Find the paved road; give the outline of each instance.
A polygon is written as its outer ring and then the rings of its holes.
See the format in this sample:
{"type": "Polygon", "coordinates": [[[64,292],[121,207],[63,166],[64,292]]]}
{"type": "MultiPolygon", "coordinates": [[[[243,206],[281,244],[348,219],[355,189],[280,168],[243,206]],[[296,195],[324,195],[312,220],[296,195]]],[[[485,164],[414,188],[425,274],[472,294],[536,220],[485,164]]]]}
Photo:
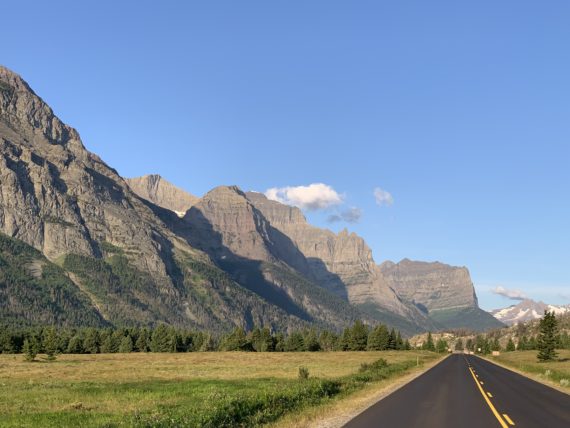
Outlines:
{"type": "Polygon", "coordinates": [[[570,428],[570,396],[495,365],[477,357],[458,354],[453,354],[422,375],[368,409],[349,422],[344,428],[384,427],[427,428],[509,428],[513,426],[523,428],[570,428]]]}

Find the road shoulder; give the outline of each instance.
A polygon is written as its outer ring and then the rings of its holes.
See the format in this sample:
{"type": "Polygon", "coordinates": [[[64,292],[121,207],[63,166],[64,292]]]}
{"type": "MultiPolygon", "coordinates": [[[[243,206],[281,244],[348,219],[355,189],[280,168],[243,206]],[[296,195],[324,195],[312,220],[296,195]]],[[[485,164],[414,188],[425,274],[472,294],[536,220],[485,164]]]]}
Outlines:
{"type": "Polygon", "coordinates": [[[533,373],[527,372],[520,370],[515,367],[494,360],[490,357],[480,355],[476,355],[476,356],[495,365],[520,375],[556,390],[570,396],[570,391],[566,388],[561,387],[558,383],[539,375],[533,373]]]}
{"type": "Polygon", "coordinates": [[[307,410],[301,414],[287,416],[274,425],[274,428],[339,428],[343,426],[356,416],[425,373],[446,359],[450,355],[447,355],[439,359],[425,363],[421,366],[413,369],[405,375],[394,379],[389,379],[373,383],[343,399],[307,410]]]}

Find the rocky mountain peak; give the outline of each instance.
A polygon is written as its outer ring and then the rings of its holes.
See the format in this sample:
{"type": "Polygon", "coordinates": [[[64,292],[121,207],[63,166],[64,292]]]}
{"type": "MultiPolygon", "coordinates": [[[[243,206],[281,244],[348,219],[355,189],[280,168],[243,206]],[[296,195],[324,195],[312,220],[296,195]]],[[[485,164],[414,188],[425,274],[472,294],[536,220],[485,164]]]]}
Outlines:
{"type": "Polygon", "coordinates": [[[62,122],[45,102],[32,91],[22,78],[4,67],[0,71],[2,85],[0,105],[0,231],[10,236],[21,240],[39,250],[51,260],[71,253],[96,257],[101,257],[103,242],[137,249],[137,256],[133,258],[134,262],[144,270],[158,275],[164,275],[166,268],[159,254],[164,237],[158,232],[161,223],[132,193],[122,178],[98,157],[85,149],[76,131],[62,122]]]}
{"type": "Polygon", "coordinates": [[[477,300],[469,272],[465,267],[450,266],[439,262],[422,262],[405,259],[396,264],[389,262],[384,263],[379,267],[383,276],[400,296],[406,300],[422,306],[431,311],[436,310],[463,307],[477,307],[477,300]]]}
{"type": "Polygon", "coordinates": [[[530,299],[523,299],[518,304],[510,306],[506,308],[493,310],[491,313],[496,319],[508,325],[513,325],[518,323],[541,318],[545,311],[552,311],[557,315],[561,315],[566,313],[570,313],[570,305],[550,305],[543,302],[530,299]]]}
{"type": "Polygon", "coordinates": [[[182,217],[190,207],[196,203],[199,198],[179,188],[166,180],[157,174],[151,174],[140,177],[126,179],[129,186],[137,195],[157,205],[175,212],[182,217]]]}
{"type": "Polygon", "coordinates": [[[38,137],[44,137],[51,145],[68,145],[77,152],[84,149],[76,130],[66,125],[57,118],[52,110],[29,86],[19,75],[0,65],[0,113],[6,128],[2,129],[10,136],[14,134],[15,129],[24,136],[24,140],[29,144],[37,143],[38,137]]]}
{"type": "Polygon", "coordinates": [[[270,241],[268,222],[249,201],[243,191],[238,186],[218,186],[207,193],[192,206],[187,212],[183,219],[192,227],[197,240],[196,245],[206,250],[217,248],[220,255],[225,255],[228,250],[234,255],[248,259],[268,261],[274,259],[267,246],[270,241]]]}
{"type": "Polygon", "coordinates": [[[296,225],[303,225],[307,224],[306,219],[302,212],[299,208],[292,206],[283,204],[269,199],[262,193],[250,191],[246,193],[246,196],[251,203],[264,213],[264,215],[271,224],[276,227],[284,227],[296,225]]]}

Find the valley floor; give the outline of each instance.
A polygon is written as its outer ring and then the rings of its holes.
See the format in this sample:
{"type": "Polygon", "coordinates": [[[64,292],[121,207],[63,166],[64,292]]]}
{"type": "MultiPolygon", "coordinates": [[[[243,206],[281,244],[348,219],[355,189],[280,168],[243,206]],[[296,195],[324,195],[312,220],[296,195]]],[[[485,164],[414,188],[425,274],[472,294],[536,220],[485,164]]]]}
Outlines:
{"type": "Polygon", "coordinates": [[[418,360],[420,364],[440,358],[435,354],[418,351],[385,351],[379,352],[259,353],[243,353],[229,352],[173,354],[137,354],[60,355],[56,362],[48,362],[39,357],[37,362],[25,362],[22,355],[0,355],[0,427],[132,426],[233,426],[236,419],[250,426],[274,421],[285,415],[306,410],[312,406],[321,406],[365,388],[376,381],[401,377],[414,369],[418,360]],[[382,357],[390,364],[386,367],[358,371],[363,363],[371,364],[382,357]],[[299,367],[306,367],[310,373],[309,381],[298,380],[299,367]]]}

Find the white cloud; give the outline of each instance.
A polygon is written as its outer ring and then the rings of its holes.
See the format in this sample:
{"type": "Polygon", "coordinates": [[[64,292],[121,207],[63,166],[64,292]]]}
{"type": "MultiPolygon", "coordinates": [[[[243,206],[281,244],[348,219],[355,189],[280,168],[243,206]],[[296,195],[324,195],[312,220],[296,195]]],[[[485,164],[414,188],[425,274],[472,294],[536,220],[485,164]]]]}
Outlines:
{"type": "Polygon", "coordinates": [[[381,187],[376,187],[374,190],[374,195],[376,202],[379,206],[391,206],[394,202],[393,196],[387,191],[380,188],[381,187]]]}
{"type": "Polygon", "coordinates": [[[305,210],[314,211],[324,209],[343,203],[343,197],[334,190],[331,186],[321,183],[314,183],[307,186],[298,186],[294,187],[290,186],[278,188],[270,188],[264,193],[268,199],[277,201],[289,205],[293,205],[305,210]]]}
{"type": "Polygon", "coordinates": [[[490,291],[493,293],[505,297],[512,300],[523,300],[528,298],[525,293],[519,290],[515,289],[507,289],[501,286],[496,286],[495,288],[490,291]]]}
{"type": "Polygon", "coordinates": [[[349,223],[357,223],[360,219],[362,215],[362,211],[356,207],[352,207],[346,210],[345,210],[338,214],[334,214],[330,215],[327,219],[328,223],[332,223],[341,221],[345,221],[349,223]]]}

